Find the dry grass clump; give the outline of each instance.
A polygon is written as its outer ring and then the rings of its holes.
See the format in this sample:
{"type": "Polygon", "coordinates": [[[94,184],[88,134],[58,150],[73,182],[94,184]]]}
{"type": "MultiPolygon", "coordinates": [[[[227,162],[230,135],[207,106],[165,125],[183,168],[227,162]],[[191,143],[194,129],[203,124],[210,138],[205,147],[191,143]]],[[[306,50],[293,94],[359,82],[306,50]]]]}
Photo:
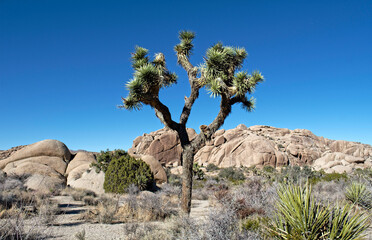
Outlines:
{"type": "Polygon", "coordinates": [[[138,221],[148,221],[161,220],[166,218],[170,216],[176,212],[172,207],[176,207],[172,203],[172,198],[166,198],[160,194],[156,194],[149,192],[143,192],[138,196],[132,195],[128,195],[124,200],[121,206],[118,211],[118,215],[123,221],[128,222],[135,220],[138,221]]]}
{"type": "Polygon", "coordinates": [[[76,201],[83,201],[84,198],[88,196],[92,197],[94,198],[98,196],[92,191],[84,189],[81,189],[68,187],[61,191],[61,195],[66,196],[70,196],[76,201]]]}
{"type": "Polygon", "coordinates": [[[148,223],[144,223],[132,222],[134,223],[129,223],[125,224],[123,228],[124,232],[124,236],[123,236],[125,240],[139,240],[137,239],[146,240],[163,240],[172,239],[170,236],[169,232],[164,229],[159,229],[159,227],[154,225],[155,224],[148,223]]]}
{"type": "Polygon", "coordinates": [[[107,224],[118,222],[117,214],[118,210],[119,198],[115,196],[107,196],[105,195],[98,199],[98,203],[94,209],[91,209],[87,211],[83,214],[82,219],[83,219],[89,222],[96,223],[109,223],[107,224]]]}

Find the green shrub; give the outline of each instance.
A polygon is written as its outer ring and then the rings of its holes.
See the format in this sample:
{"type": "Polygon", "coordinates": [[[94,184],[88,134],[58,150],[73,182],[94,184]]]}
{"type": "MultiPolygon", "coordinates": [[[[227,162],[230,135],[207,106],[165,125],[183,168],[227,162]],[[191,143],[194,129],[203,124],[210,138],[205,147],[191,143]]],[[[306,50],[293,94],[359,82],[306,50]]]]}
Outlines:
{"type": "Polygon", "coordinates": [[[220,178],[224,178],[234,182],[235,181],[241,181],[245,180],[245,176],[243,172],[239,169],[236,169],[232,167],[228,167],[230,168],[225,168],[220,171],[218,175],[220,178]]]}
{"type": "Polygon", "coordinates": [[[212,164],[208,164],[206,168],[207,172],[211,172],[214,171],[219,170],[218,166],[214,165],[216,164],[210,163],[212,164]]]}
{"type": "Polygon", "coordinates": [[[345,195],[346,199],[353,203],[354,204],[358,205],[366,209],[371,209],[372,207],[372,196],[371,192],[369,192],[364,184],[360,183],[353,182],[350,186],[347,187],[345,195]]]}
{"type": "Polygon", "coordinates": [[[264,166],[263,171],[267,172],[268,173],[272,173],[276,172],[276,169],[274,167],[270,166],[264,166]]]}
{"type": "Polygon", "coordinates": [[[360,239],[365,231],[369,227],[368,216],[362,213],[356,214],[352,214],[352,206],[347,205],[342,208],[337,208],[323,207],[314,201],[316,200],[311,195],[311,185],[307,183],[306,187],[291,185],[282,185],[278,190],[278,194],[279,200],[277,204],[277,210],[274,219],[270,222],[267,230],[270,239],[332,239],[360,239]]]}
{"type": "Polygon", "coordinates": [[[96,167],[97,172],[100,172],[101,170],[104,172],[106,172],[108,167],[110,163],[113,159],[117,159],[121,157],[121,156],[125,156],[128,154],[123,150],[119,149],[112,151],[111,152],[108,148],[106,151],[101,151],[99,155],[97,157],[97,163],[93,163],[90,165],[96,167]]]}
{"type": "Polygon", "coordinates": [[[204,172],[201,168],[200,170],[200,165],[199,167],[198,163],[194,163],[193,166],[193,176],[196,177],[197,180],[203,180],[204,178],[204,172]]]}
{"type": "Polygon", "coordinates": [[[347,180],[348,178],[347,174],[345,173],[327,173],[323,175],[321,179],[323,181],[334,181],[347,180]]]}
{"type": "Polygon", "coordinates": [[[111,160],[106,171],[105,175],[104,188],[106,192],[122,193],[126,192],[128,187],[132,184],[136,185],[140,190],[150,189],[153,185],[154,181],[154,178],[149,166],[141,160],[137,160],[126,153],[119,158],[115,158],[111,160]]]}

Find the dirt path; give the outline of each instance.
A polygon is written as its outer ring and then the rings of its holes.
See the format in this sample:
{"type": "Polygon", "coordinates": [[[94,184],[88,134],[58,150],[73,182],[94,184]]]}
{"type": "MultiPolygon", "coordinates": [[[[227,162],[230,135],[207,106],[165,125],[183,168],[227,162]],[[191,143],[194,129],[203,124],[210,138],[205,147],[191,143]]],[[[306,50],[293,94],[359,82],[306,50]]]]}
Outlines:
{"type": "MultiPolygon", "coordinates": [[[[85,239],[89,240],[94,239],[94,240],[115,239],[125,239],[124,232],[125,234],[124,228],[127,223],[113,224],[98,224],[88,223],[81,219],[81,215],[90,208],[81,201],[74,201],[71,196],[56,196],[51,199],[58,203],[61,214],[57,215],[51,226],[48,227],[45,233],[50,236],[46,239],[67,240],[76,240],[75,233],[85,231],[85,239]]],[[[199,221],[206,218],[209,213],[209,204],[208,200],[192,200],[192,206],[190,216],[191,217],[199,221]]],[[[164,222],[151,222],[150,224],[161,227],[164,227],[164,222]]]]}
{"type": "Polygon", "coordinates": [[[208,216],[210,208],[209,201],[207,200],[192,200],[192,202],[190,216],[192,218],[199,220],[205,219],[208,216]]]}

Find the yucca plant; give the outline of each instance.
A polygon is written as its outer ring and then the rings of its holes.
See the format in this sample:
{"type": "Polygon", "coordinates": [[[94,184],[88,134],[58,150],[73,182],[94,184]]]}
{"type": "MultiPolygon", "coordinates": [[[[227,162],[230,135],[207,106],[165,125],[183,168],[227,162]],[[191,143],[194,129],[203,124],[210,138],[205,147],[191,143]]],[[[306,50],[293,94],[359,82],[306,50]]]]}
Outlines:
{"type": "Polygon", "coordinates": [[[329,217],[330,212],[329,212],[328,207],[323,207],[316,203],[314,199],[311,195],[311,187],[309,184],[304,187],[296,186],[291,184],[287,186],[281,185],[277,191],[279,199],[277,206],[277,212],[274,221],[269,226],[268,230],[270,235],[276,239],[322,239],[327,233],[325,230],[329,217]]]}
{"type": "Polygon", "coordinates": [[[343,239],[341,240],[361,239],[365,236],[364,232],[369,226],[368,217],[369,216],[362,212],[356,213],[358,214],[353,213],[353,205],[346,204],[343,208],[336,208],[331,211],[331,219],[329,228],[329,232],[328,239],[332,240],[343,239]]]}
{"type": "Polygon", "coordinates": [[[367,189],[365,185],[361,183],[354,182],[349,186],[347,187],[345,195],[346,199],[354,204],[366,209],[371,209],[372,207],[372,196],[371,192],[367,189]]]}
{"type": "Polygon", "coordinates": [[[367,215],[362,212],[357,214],[353,212],[353,205],[346,205],[341,208],[331,208],[328,206],[324,207],[316,203],[314,197],[311,196],[311,187],[308,183],[305,188],[291,184],[287,186],[281,185],[278,190],[278,196],[277,211],[275,217],[269,224],[267,228],[267,235],[272,239],[291,239],[295,240],[299,239],[310,240],[321,239],[340,240],[363,239],[365,231],[370,225],[367,215]]]}

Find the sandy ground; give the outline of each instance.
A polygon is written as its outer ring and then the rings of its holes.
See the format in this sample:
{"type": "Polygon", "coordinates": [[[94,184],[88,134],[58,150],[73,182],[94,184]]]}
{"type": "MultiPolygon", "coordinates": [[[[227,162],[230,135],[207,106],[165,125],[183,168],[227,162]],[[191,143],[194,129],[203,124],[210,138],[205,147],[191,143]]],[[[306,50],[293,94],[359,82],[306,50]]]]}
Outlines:
{"type": "MultiPolygon", "coordinates": [[[[69,196],[58,196],[53,198],[58,202],[61,209],[64,213],[56,216],[52,225],[47,227],[44,231],[45,234],[50,236],[46,239],[63,239],[68,240],[72,239],[76,240],[75,234],[85,230],[85,236],[87,240],[95,239],[98,240],[104,239],[113,240],[125,239],[124,235],[125,233],[124,227],[128,223],[108,224],[97,224],[87,223],[80,219],[81,214],[88,208],[83,202],[75,201],[69,196]]],[[[209,212],[209,202],[206,200],[193,200],[192,202],[191,217],[199,221],[206,217],[209,212]]],[[[162,229],[166,228],[167,222],[149,222],[154,228],[158,229],[162,229]]]]}

